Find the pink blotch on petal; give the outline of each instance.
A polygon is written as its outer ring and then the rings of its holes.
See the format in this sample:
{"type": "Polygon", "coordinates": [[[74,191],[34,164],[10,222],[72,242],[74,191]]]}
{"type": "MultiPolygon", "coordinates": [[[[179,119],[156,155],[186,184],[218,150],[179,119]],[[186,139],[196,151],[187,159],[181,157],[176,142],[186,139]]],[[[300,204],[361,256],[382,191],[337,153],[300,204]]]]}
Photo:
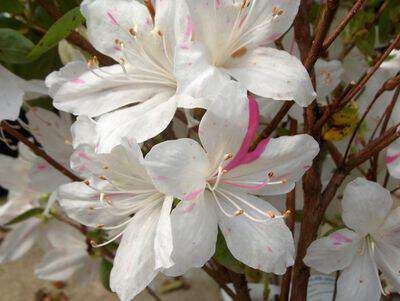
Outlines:
{"type": "Polygon", "coordinates": [[[192,203],[184,209],[185,214],[186,213],[188,213],[192,212],[195,206],[195,203],[192,203]]]}
{"type": "Polygon", "coordinates": [[[113,15],[109,10],[107,13],[107,15],[110,21],[113,25],[118,25],[118,23],[114,16],[113,15]]]}
{"type": "Polygon", "coordinates": [[[351,243],[354,241],[343,234],[336,232],[331,235],[331,240],[334,246],[340,246],[344,244],[345,243],[351,243]]]}
{"type": "Polygon", "coordinates": [[[77,78],[78,79],[74,79],[69,82],[71,82],[77,84],[85,84],[85,81],[81,79],[77,78]]]}
{"type": "Polygon", "coordinates": [[[391,164],[395,162],[396,160],[400,158],[400,153],[397,154],[392,156],[387,156],[386,158],[386,162],[387,164],[391,164]]]}
{"type": "Polygon", "coordinates": [[[36,167],[37,171],[39,171],[39,172],[47,170],[49,166],[45,163],[38,163],[36,167]]]}
{"type": "Polygon", "coordinates": [[[272,254],[273,252],[272,248],[271,247],[267,247],[267,252],[272,254]]]}
{"type": "Polygon", "coordinates": [[[78,157],[79,157],[86,160],[90,161],[91,159],[85,152],[81,151],[78,152],[78,157]]]}
{"type": "Polygon", "coordinates": [[[164,181],[168,179],[168,177],[164,176],[157,176],[153,179],[160,181],[164,181]]]}
{"type": "Polygon", "coordinates": [[[190,193],[185,196],[184,196],[183,200],[188,201],[194,200],[194,199],[198,198],[203,191],[205,189],[201,188],[199,189],[198,189],[190,193]]]}

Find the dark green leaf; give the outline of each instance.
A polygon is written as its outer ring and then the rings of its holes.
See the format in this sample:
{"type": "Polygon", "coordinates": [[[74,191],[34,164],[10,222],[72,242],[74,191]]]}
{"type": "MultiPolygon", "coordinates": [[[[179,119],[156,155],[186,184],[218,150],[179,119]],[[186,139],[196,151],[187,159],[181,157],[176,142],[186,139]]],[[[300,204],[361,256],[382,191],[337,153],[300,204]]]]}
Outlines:
{"type": "Polygon", "coordinates": [[[4,62],[16,64],[23,64],[32,61],[27,56],[32,49],[34,48],[34,44],[30,40],[25,37],[18,31],[6,28],[0,28],[0,60],[4,62]]]}
{"type": "Polygon", "coordinates": [[[73,30],[83,24],[84,18],[80,12],[79,7],[78,7],[71,10],[57,21],[48,31],[31,52],[29,56],[33,58],[37,58],[38,57],[52,48],[58,44],[58,42],[67,37],[71,32],[73,30]]]}
{"type": "Polygon", "coordinates": [[[103,259],[101,263],[100,269],[100,273],[101,281],[105,289],[106,289],[109,291],[111,291],[110,286],[110,275],[113,265],[110,261],[103,259]]]}
{"type": "Polygon", "coordinates": [[[19,14],[23,12],[24,8],[20,1],[16,0],[1,0],[0,3],[0,12],[6,12],[15,14],[19,14]]]}
{"type": "Polygon", "coordinates": [[[16,217],[7,223],[6,226],[12,225],[17,223],[22,222],[32,217],[37,216],[43,213],[43,209],[41,208],[33,208],[29,210],[16,217]]]}
{"type": "Polygon", "coordinates": [[[225,239],[221,231],[219,229],[218,234],[216,246],[216,251],[214,257],[218,262],[230,270],[231,270],[237,273],[244,273],[244,269],[245,265],[239,261],[235,259],[227,247],[225,239]]]}

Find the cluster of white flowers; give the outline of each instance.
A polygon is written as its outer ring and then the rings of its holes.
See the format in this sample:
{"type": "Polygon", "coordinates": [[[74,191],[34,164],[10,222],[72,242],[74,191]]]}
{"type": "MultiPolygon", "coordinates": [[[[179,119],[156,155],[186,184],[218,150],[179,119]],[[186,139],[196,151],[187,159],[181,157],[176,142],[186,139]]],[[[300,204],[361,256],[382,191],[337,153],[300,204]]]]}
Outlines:
{"type": "MultiPolygon", "coordinates": [[[[222,232],[232,256],[252,268],[281,275],[294,264],[295,242],[284,218],[295,212],[281,212],[265,200],[274,196],[286,196],[311,166],[321,149],[313,137],[303,134],[264,139],[255,147],[251,147],[260,127],[260,114],[268,123],[284,101],[292,100],[296,103],[288,114],[301,121],[304,108],[316,99],[322,107],[340,82],[350,82],[352,61],[318,59],[316,66],[316,94],[308,73],[298,58],[299,54],[290,28],[298,11],[300,0],[160,0],[155,2],[155,16],[151,15],[147,7],[136,0],[84,0],[80,9],[86,20],[89,40],[96,49],[115,60],[116,65],[100,67],[96,56],[87,62],[73,61],[47,76],[45,83],[24,81],[0,66],[0,120],[16,120],[23,102],[41,95],[50,95],[60,115],[34,106],[26,113],[27,123],[20,121],[49,155],[69,170],[82,178],[82,182],[73,182],[23,145],[19,145],[19,158],[0,156],[0,185],[10,190],[8,200],[0,209],[0,224],[12,227],[0,247],[0,263],[18,259],[37,242],[45,251],[45,255],[34,271],[38,277],[53,281],[64,281],[73,276],[85,283],[94,279],[99,268],[101,248],[119,241],[110,278],[110,287],[124,301],[130,300],[148,286],[159,271],[170,276],[181,276],[191,268],[204,266],[214,254],[218,231],[222,232]],[[87,242],[84,233],[93,229],[107,233],[108,240],[87,242]],[[43,214],[14,224],[16,216],[42,207],[43,214]],[[146,141],[172,131],[173,138],[148,147],[146,141]],[[64,215],[85,227],[78,229],[64,223],[64,215]],[[276,49],[274,42],[286,33],[282,43],[287,51],[276,49]]],[[[359,178],[347,185],[342,202],[343,220],[348,229],[341,229],[315,241],[308,250],[304,263],[325,274],[343,269],[338,282],[338,300],[378,300],[382,290],[381,277],[400,291],[400,210],[394,207],[390,192],[376,183],[359,178]]],[[[365,110],[372,93],[399,70],[400,51],[393,51],[394,58],[383,64],[363,93],[360,111],[365,110]]],[[[395,142],[388,149],[386,160],[390,176],[400,179],[400,142],[395,142]]],[[[367,131],[372,131],[383,113],[380,106],[369,116],[367,131]]],[[[396,105],[390,125],[399,122],[400,105],[396,105]]],[[[387,92],[380,97],[389,103],[394,92],[387,92]]],[[[332,172],[327,158],[326,174],[332,172]]]]}

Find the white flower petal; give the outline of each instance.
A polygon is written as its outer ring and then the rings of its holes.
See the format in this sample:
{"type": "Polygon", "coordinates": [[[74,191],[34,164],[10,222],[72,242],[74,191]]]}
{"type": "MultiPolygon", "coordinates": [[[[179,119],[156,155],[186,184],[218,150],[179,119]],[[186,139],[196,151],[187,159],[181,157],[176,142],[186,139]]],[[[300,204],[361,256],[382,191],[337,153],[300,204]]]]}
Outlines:
{"type": "Polygon", "coordinates": [[[173,197],[165,197],[162,208],[160,218],[158,222],[157,227],[154,244],[155,260],[155,269],[164,268],[168,268],[173,265],[173,261],[171,260],[171,256],[173,249],[173,241],[171,223],[170,215],[173,202],[173,197]]]}
{"type": "Polygon", "coordinates": [[[400,290],[400,277],[399,273],[400,267],[400,249],[395,246],[381,242],[376,242],[374,250],[374,256],[376,261],[379,268],[382,272],[384,277],[390,281],[390,285],[394,286],[397,290],[400,290]]]}
{"type": "Polygon", "coordinates": [[[40,263],[35,267],[35,274],[38,278],[43,279],[50,281],[65,281],[69,279],[72,275],[84,265],[85,259],[88,255],[86,250],[74,250],[74,252],[69,251],[64,249],[55,249],[47,252],[40,263]]]}
{"type": "Polygon", "coordinates": [[[154,241],[156,233],[157,225],[160,215],[160,208],[148,208],[137,213],[129,224],[125,231],[117,251],[110,277],[110,286],[112,290],[118,294],[119,298],[123,301],[130,301],[150,283],[157,274],[158,271],[155,268],[155,262],[154,241]]]}
{"type": "Polygon", "coordinates": [[[361,248],[361,237],[353,231],[347,229],[343,229],[335,232],[326,237],[319,238],[311,244],[307,250],[307,254],[304,259],[304,263],[322,273],[329,274],[338,270],[342,270],[350,265],[357,253],[361,248]]]}
{"type": "Polygon", "coordinates": [[[16,260],[20,258],[28,252],[32,247],[38,238],[40,234],[40,226],[42,221],[36,218],[32,218],[24,222],[18,224],[9,232],[7,234],[5,238],[2,242],[0,246],[0,263],[3,263],[16,260]]]}
{"type": "Polygon", "coordinates": [[[270,140],[265,142],[266,147],[258,149],[252,153],[250,153],[246,159],[251,159],[250,163],[245,162],[229,171],[224,177],[228,182],[250,186],[257,186],[268,180],[273,183],[257,189],[247,189],[249,193],[264,195],[275,195],[290,192],[294,187],[294,183],[299,180],[312,164],[312,161],[319,151],[319,145],[310,135],[297,135],[295,136],[285,136],[270,140]],[[284,181],[280,184],[279,185],[279,181],[284,181]]]}
{"type": "Polygon", "coordinates": [[[178,276],[183,274],[191,268],[200,268],[213,256],[218,233],[217,222],[213,201],[209,199],[204,199],[202,195],[199,199],[191,201],[181,201],[172,212],[171,217],[174,249],[172,255],[172,259],[175,265],[163,272],[170,276],[178,276]]]}
{"type": "Polygon", "coordinates": [[[249,122],[249,103],[246,91],[239,83],[230,81],[221,89],[219,94],[204,116],[199,126],[199,137],[209,159],[212,170],[216,170],[218,166],[222,163],[224,157],[229,153],[234,156],[239,150],[245,137],[249,122]]]}
{"type": "Polygon", "coordinates": [[[71,127],[72,138],[73,148],[77,148],[78,146],[83,144],[87,144],[93,147],[96,147],[99,139],[96,127],[97,123],[93,120],[85,115],[77,116],[77,119],[71,127]]]}
{"type": "Polygon", "coordinates": [[[284,51],[268,48],[260,47],[256,49],[248,52],[240,57],[230,59],[224,67],[229,74],[244,85],[248,90],[257,95],[278,100],[293,100],[299,105],[304,107],[309,105],[316,97],[310,78],[305,68],[297,58],[284,51]]]}
{"type": "Polygon", "coordinates": [[[171,122],[177,107],[176,101],[169,90],[156,95],[152,98],[144,102],[132,107],[124,109],[104,115],[99,119],[97,127],[100,141],[99,144],[99,151],[105,153],[120,143],[121,138],[125,137],[129,139],[134,139],[139,143],[154,137],[163,131],[171,122]]]}
{"type": "MultiPolygon", "coordinates": [[[[294,263],[294,244],[291,232],[287,227],[283,219],[278,218],[272,219],[264,215],[267,211],[273,211],[277,216],[279,212],[267,202],[256,197],[246,194],[233,192],[233,194],[251,204],[251,206],[237,200],[225,190],[221,191],[244,210],[244,214],[237,216],[228,216],[220,210],[218,211],[219,225],[224,235],[229,249],[234,257],[251,267],[266,272],[270,272],[281,275],[285,273],[287,267],[294,263]],[[256,222],[245,215],[250,215],[251,217],[266,222],[256,222]],[[258,210],[264,212],[262,215],[258,210]],[[254,207],[258,208],[257,211],[254,207]]],[[[233,215],[238,209],[222,195],[217,192],[217,196],[226,212],[233,215]]]]}
{"type": "Polygon", "coordinates": [[[397,179],[400,179],[400,140],[397,140],[391,144],[387,150],[386,158],[386,162],[388,170],[391,176],[397,179]]]}
{"type": "Polygon", "coordinates": [[[135,29],[140,32],[145,30],[150,31],[153,26],[151,17],[146,7],[138,1],[122,0],[116,0],[112,1],[106,0],[100,0],[96,1],[86,0],[81,3],[81,13],[85,16],[87,24],[89,40],[94,45],[96,49],[108,55],[118,59],[120,55],[120,51],[116,46],[115,39],[124,40],[128,37],[131,39],[129,29],[136,27],[135,29]]]}
{"type": "Polygon", "coordinates": [[[0,117],[0,121],[5,120],[15,120],[18,118],[19,114],[23,101],[24,91],[18,86],[16,82],[8,78],[4,78],[2,72],[3,67],[0,64],[0,106],[1,110],[0,117]]]}
{"type": "Polygon", "coordinates": [[[367,247],[364,251],[363,255],[356,256],[350,266],[344,270],[342,272],[338,280],[337,287],[337,301],[346,301],[350,300],[355,301],[379,301],[381,293],[380,285],[380,281],[376,267],[375,262],[373,262],[370,252],[367,247]]]}
{"type": "Polygon", "coordinates": [[[29,180],[28,173],[31,167],[32,167],[32,163],[21,158],[15,158],[1,154],[0,155],[0,185],[6,189],[10,190],[19,191],[23,191],[27,187],[29,180]]]}
{"type": "Polygon", "coordinates": [[[326,104],[326,97],[329,96],[332,91],[338,86],[341,81],[342,73],[343,75],[344,70],[340,61],[336,60],[326,61],[322,59],[318,59],[315,65],[316,82],[318,99],[322,102],[326,104]]]}
{"type": "Polygon", "coordinates": [[[168,195],[171,195],[187,201],[195,199],[202,193],[206,185],[206,177],[208,176],[209,168],[208,160],[204,151],[196,141],[191,139],[183,138],[184,139],[166,141],[162,143],[155,145],[147,155],[145,159],[145,164],[150,175],[157,188],[168,195]]]}
{"type": "Polygon", "coordinates": [[[358,178],[346,186],[342,202],[343,213],[342,217],[345,224],[350,228],[361,234],[366,235],[370,233],[374,233],[383,223],[389,212],[392,206],[392,200],[389,191],[385,189],[377,183],[366,180],[362,178],[358,178]]]}

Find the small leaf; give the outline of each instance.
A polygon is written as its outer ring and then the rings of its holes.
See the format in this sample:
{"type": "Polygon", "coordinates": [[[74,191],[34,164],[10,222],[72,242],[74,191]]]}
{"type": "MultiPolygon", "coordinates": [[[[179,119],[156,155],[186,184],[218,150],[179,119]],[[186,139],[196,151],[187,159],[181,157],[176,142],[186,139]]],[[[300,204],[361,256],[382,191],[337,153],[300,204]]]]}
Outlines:
{"type": "Polygon", "coordinates": [[[17,64],[23,64],[31,61],[31,59],[27,57],[30,51],[34,48],[34,44],[30,40],[25,37],[18,31],[6,28],[0,28],[0,60],[8,63],[17,64]]]}
{"type": "Polygon", "coordinates": [[[29,54],[29,57],[34,58],[38,57],[52,48],[58,44],[62,40],[68,36],[71,32],[73,30],[83,24],[85,20],[80,11],[78,6],[68,12],[53,24],[53,25],[35,47],[29,54]]]}
{"type": "Polygon", "coordinates": [[[41,208],[33,208],[29,210],[16,217],[4,225],[8,226],[11,225],[21,222],[22,222],[32,217],[37,216],[43,213],[43,209],[41,208]]]}
{"type": "Polygon", "coordinates": [[[243,274],[245,265],[239,261],[235,259],[227,247],[225,239],[221,231],[219,229],[218,234],[216,246],[216,249],[214,257],[218,262],[230,270],[234,271],[234,272],[243,274]]]}
{"type": "Polygon", "coordinates": [[[100,269],[100,273],[101,281],[105,289],[106,289],[111,292],[110,283],[110,275],[113,265],[110,261],[103,259],[101,263],[100,269]]]}
{"type": "Polygon", "coordinates": [[[24,8],[20,1],[16,0],[1,0],[0,3],[0,11],[3,12],[11,13],[15,14],[19,14],[23,12],[24,8]]]}

